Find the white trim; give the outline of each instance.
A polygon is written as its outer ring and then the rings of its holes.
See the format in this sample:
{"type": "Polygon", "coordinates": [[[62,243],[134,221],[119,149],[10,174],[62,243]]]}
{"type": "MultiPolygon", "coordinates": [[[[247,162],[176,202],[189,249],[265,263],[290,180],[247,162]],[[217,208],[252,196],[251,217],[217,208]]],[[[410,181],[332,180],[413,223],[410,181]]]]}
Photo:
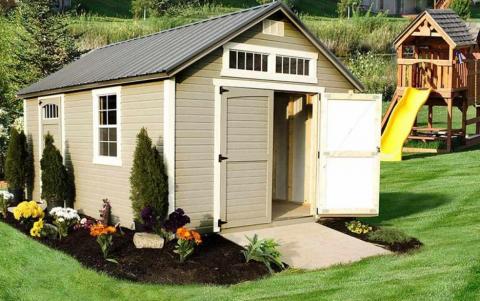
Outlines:
{"type": "Polygon", "coordinates": [[[95,164],[117,166],[122,166],[122,133],[121,126],[122,122],[121,115],[121,86],[115,86],[117,87],[112,87],[92,90],[92,106],[93,120],[92,124],[93,136],[93,157],[92,162],[95,164]],[[102,156],[98,155],[99,151],[99,141],[98,132],[99,120],[98,111],[99,109],[98,104],[98,100],[100,96],[106,95],[110,95],[115,93],[117,102],[117,122],[116,126],[117,130],[117,157],[102,156]]]}
{"type": "Polygon", "coordinates": [[[318,83],[317,72],[317,68],[318,52],[310,52],[281,48],[263,46],[248,44],[230,42],[225,44],[223,48],[222,65],[221,76],[243,78],[248,78],[269,80],[293,82],[306,83],[318,83]],[[232,69],[229,68],[229,54],[230,50],[236,50],[254,52],[268,55],[268,72],[246,70],[232,69]],[[310,73],[308,76],[276,73],[276,55],[308,59],[310,73]]]}
{"type": "Polygon", "coordinates": [[[176,86],[175,77],[164,80],[164,99],[163,122],[164,123],[163,130],[163,156],[166,167],[166,170],[168,178],[168,192],[169,212],[173,212],[175,209],[175,124],[176,120],[175,116],[176,108],[176,86]]]}
{"type": "Polygon", "coordinates": [[[62,149],[62,154],[63,162],[64,166],[66,163],[66,159],[65,157],[66,151],[65,146],[66,148],[66,138],[65,127],[66,129],[65,122],[65,114],[64,109],[65,107],[64,102],[65,104],[65,99],[64,94],[62,94],[61,99],[61,106],[60,104],[61,110],[61,129],[62,149]]]}
{"type": "Polygon", "coordinates": [[[221,177],[221,164],[218,163],[218,156],[221,152],[221,109],[222,97],[220,91],[220,87],[230,87],[247,88],[280,91],[322,94],[325,94],[325,88],[311,85],[275,83],[243,80],[213,79],[214,89],[215,116],[214,117],[214,154],[213,158],[214,162],[214,180],[213,187],[214,191],[213,218],[213,231],[218,232],[221,230],[217,223],[220,218],[221,212],[221,197],[220,193],[221,177]]]}
{"type": "Polygon", "coordinates": [[[23,130],[26,137],[28,137],[27,114],[27,100],[25,99],[23,99],[23,130]]]}
{"type": "Polygon", "coordinates": [[[218,220],[220,219],[221,209],[221,164],[218,163],[218,156],[221,152],[221,109],[222,111],[221,103],[222,97],[220,91],[221,85],[217,85],[214,78],[214,100],[215,104],[214,127],[214,189],[213,220],[213,232],[220,232],[220,228],[218,224],[218,220]]]}

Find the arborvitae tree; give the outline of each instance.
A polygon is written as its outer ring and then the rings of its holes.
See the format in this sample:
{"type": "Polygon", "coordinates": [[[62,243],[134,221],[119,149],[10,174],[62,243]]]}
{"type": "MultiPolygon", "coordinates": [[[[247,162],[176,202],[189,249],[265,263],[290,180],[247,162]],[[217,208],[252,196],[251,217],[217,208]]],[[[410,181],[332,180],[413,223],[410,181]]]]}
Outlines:
{"type": "Polygon", "coordinates": [[[450,6],[450,8],[456,12],[460,17],[466,20],[470,18],[471,12],[471,5],[472,1],[470,0],[453,0],[450,6]]]}
{"type": "Polygon", "coordinates": [[[32,67],[38,72],[40,77],[45,76],[60,69],[63,65],[72,61],[81,54],[75,43],[75,37],[70,32],[68,28],[68,20],[66,15],[59,12],[56,6],[57,0],[25,0],[21,2],[20,10],[21,9],[22,24],[26,31],[28,37],[29,50],[24,53],[21,61],[27,66],[32,67]]]}
{"type": "Polygon", "coordinates": [[[68,185],[69,183],[67,171],[64,165],[62,156],[59,151],[54,145],[54,139],[49,133],[45,137],[45,144],[42,155],[42,158],[40,162],[41,168],[42,191],[41,195],[42,199],[46,200],[49,208],[59,206],[63,207],[65,201],[68,196],[68,185]]]}
{"type": "Polygon", "coordinates": [[[27,196],[26,194],[27,199],[31,200],[33,198],[34,180],[34,173],[35,175],[34,166],[33,141],[31,135],[30,134],[27,138],[27,156],[25,162],[25,174],[26,188],[27,196]]]}
{"type": "Polygon", "coordinates": [[[10,136],[5,163],[5,176],[10,190],[15,194],[15,202],[20,202],[24,200],[24,191],[26,183],[26,178],[27,172],[26,163],[28,156],[28,149],[25,135],[23,131],[19,132],[14,128],[11,128],[10,136]]]}
{"type": "Polygon", "coordinates": [[[130,177],[131,189],[131,195],[130,197],[135,216],[137,220],[141,220],[141,211],[146,207],[151,207],[158,218],[163,222],[168,212],[168,187],[167,176],[165,172],[165,168],[162,157],[154,145],[152,147],[152,141],[149,137],[146,129],[143,127],[137,136],[137,143],[134,155],[134,159],[130,177]]]}

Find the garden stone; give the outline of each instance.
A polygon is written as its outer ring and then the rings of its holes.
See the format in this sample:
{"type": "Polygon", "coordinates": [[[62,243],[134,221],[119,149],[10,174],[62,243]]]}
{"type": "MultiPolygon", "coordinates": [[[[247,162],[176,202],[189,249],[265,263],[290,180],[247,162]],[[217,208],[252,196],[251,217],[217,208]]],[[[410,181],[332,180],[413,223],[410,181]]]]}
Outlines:
{"type": "Polygon", "coordinates": [[[140,249],[145,248],[156,249],[160,249],[163,247],[164,243],[164,239],[158,235],[150,233],[140,232],[142,233],[135,233],[133,240],[134,244],[135,244],[136,248],[140,249]]]}
{"type": "MultiPolygon", "coordinates": [[[[41,209],[45,211],[47,207],[47,204],[44,202],[37,202],[37,203],[41,209]]],[[[13,207],[9,207],[8,206],[7,211],[13,214],[14,209],[15,211],[16,206],[11,206],[13,207]]]]}

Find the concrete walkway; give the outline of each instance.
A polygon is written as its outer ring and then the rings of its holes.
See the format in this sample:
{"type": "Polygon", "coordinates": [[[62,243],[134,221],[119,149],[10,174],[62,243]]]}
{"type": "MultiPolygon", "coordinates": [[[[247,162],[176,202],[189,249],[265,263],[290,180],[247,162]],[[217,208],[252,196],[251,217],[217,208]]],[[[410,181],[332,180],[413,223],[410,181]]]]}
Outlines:
{"type": "Polygon", "coordinates": [[[380,255],[391,254],[391,252],[382,248],[355,238],[314,222],[304,223],[241,231],[221,234],[223,237],[243,247],[249,243],[245,236],[252,237],[256,234],[261,238],[271,238],[276,240],[280,245],[279,249],[282,255],[282,260],[291,267],[303,269],[316,269],[328,267],[334,265],[355,262],[367,257],[380,255]]]}

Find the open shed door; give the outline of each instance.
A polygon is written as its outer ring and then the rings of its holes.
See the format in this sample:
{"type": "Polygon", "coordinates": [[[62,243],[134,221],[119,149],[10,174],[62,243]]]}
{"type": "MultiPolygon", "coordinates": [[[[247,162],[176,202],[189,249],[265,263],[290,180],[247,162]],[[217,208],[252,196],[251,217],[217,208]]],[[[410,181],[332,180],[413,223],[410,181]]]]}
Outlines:
{"type": "Polygon", "coordinates": [[[317,212],[319,216],[373,216],[379,214],[379,193],[380,171],[379,149],[380,141],[381,95],[355,94],[327,94],[322,95],[320,100],[318,140],[319,155],[317,169],[317,212]]]}

